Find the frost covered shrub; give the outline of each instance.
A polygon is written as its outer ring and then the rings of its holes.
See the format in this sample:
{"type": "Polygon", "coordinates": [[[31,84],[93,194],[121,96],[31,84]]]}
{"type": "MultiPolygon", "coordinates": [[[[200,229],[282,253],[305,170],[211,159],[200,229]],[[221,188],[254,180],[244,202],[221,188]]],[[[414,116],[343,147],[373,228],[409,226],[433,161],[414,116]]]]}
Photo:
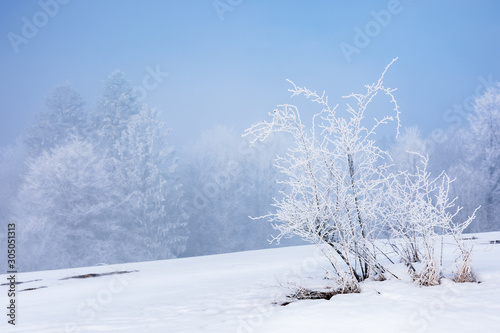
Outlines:
{"type": "Polygon", "coordinates": [[[386,71],[396,58],[386,68],[377,82],[366,86],[367,92],[344,97],[355,100],[353,105],[346,103],[344,112],[337,111],[338,105],[330,108],[327,96],[293,84],[292,97],[301,95],[320,105],[322,110],[313,116],[310,126],[303,122],[301,114],[296,106],[287,104],[279,105],[270,115],[272,120],[261,122],[248,128],[244,134],[252,137],[252,143],[265,140],[273,133],[279,132],[286,133],[294,139],[286,154],[276,158],[276,166],[284,177],[282,198],[274,203],[276,211],[259,218],[268,218],[279,233],[275,238],[278,242],[282,237],[296,235],[320,247],[332,266],[339,292],[358,292],[360,282],[370,277],[382,281],[390,272],[382,263],[381,258],[388,258],[388,254],[381,250],[375,242],[383,232],[389,230],[390,245],[406,264],[416,284],[428,286],[439,284],[442,264],[442,237],[446,234],[452,234],[462,252],[463,264],[459,270],[467,272],[469,257],[461,239],[461,234],[474,218],[475,213],[465,221],[457,224],[453,220],[461,208],[454,209],[456,199],[450,200],[449,191],[451,180],[444,172],[434,179],[427,170],[428,158],[417,154],[415,160],[420,162],[410,171],[390,172],[392,159],[389,153],[377,146],[374,137],[376,130],[390,121],[397,122],[396,133],[399,133],[399,107],[393,95],[394,89],[385,87],[383,81],[386,71]],[[369,124],[367,108],[378,94],[387,95],[394,112],[369,124]]]}
{"type": "Polygon", "coordinates": [[[462,237],[463,232],[475,217],[476,209],[473,214],[464,221],[459,223],[455,222],[457,216],[463,207],[455,207],[457,198],[451,199],[449,193],[451,184],[453,180],[444,172],[434,178],[428,170],[428,158],[418,154],[412,153],[420,157],[420,162],[416,164],[414,172],[405,171],[397,175],[392,183],[389,191],[391,199],[391,215],[388,219],[388,226],[391,231],[390,241],[394,250],[400,255],[401,259],[407,266],[414,280],[420,285],[430,286],[439,284],[442,273],[443,237],[450,234],[454,239],[461,253],[461,263],[458,271],[468,270],[466,266],[470,263],[470,249],[466,244],[462,237]],[[418,261],[420,265],[415,265],[418,261]]]}
{"type": "Polygon", "coordinates": [[[274,228],[279,231],[278,240],[287,235],[297,235],[310,242],[321,246],[333,269],[341,292],[354,292],[359,290],[358,283],[371,276],[384,276],[388,271],[377,258],[378,249],[374,242],[386,215],[385,190],[391,177],[388,173],[389,154],[378,147],[373,139],[376,129],[392,120],[396,121],[399,130],[399,109],[393,95],[394,89],[383,86],[383,78],[390,64],[376,83],[366,86],[366,93],[345,96],[354,100],[354,104],[346,103],[345,112],[337,111],[337,106],[330,107],[326,96],[295,85],[289,90],[293,96],[301,95],[322,106],[322,111],[312,117],[312,125],[306,126],[297,107],[287,104],[278,106],[270,115],[272,120],[259,123],[246,130],[246,134],[253,137],[253,142],[266,139],[272,132],[287,132],[295,141],[286,155],[277,158],[276,166],[285,177],[286,189],[281,200],[275,202],[276,212],[265,216],[274,224],[274,228]],[[375,121],[373,125],[367,125],[366,116],[367,108],[378,94],[384,94],[388,96],[393,107],[394,114],[375,121]]]}

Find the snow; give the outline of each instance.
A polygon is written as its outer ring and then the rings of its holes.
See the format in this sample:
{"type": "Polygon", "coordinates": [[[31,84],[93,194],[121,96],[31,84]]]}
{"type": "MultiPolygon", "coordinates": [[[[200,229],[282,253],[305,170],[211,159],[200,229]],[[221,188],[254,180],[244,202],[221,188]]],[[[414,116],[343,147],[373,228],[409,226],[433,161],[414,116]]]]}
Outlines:
{"type": "MultiPolygon", "coordinates": [[[[390,268],[401,280],[393,278],[383,281],[367,281],[362,284],[362,293],[335,296],[330,300],[309,300],[293,302],[286,306],[272,304],[283,302],[291,284],[309,287],[326,288],[329,280],[324,278],[328,265],[314,246],[301,246],[172,260],[23,273],[17,275],[17,281],[33,281],[17,285],[17,290],[46,286],[41,289],[17,292],[17,326],[9,325],[4,313],[0,331],[5,332],[195,332],[288,332],[395,332],[500,332],[500,244],[489,244],[490,240],[500,240],[500,232],[475,234],[473,263],[481,283],[456,284],[448,278],[443,279],[441,285],[433,287],[419,287],[410,282],[403,265],[397,264],[390,268]],[[134,272],[79,279],[63,279],[71,276],[119,271],[134,272]]],[[[449,267],[457,255],[451,246],[445,246],[445,266],[449,267]]],[[[7,286],[0,286],[2,304],[7,305],[7,286]]],[[[4,284],[8,276],[4,274],[0,278],[4,284]]]]}

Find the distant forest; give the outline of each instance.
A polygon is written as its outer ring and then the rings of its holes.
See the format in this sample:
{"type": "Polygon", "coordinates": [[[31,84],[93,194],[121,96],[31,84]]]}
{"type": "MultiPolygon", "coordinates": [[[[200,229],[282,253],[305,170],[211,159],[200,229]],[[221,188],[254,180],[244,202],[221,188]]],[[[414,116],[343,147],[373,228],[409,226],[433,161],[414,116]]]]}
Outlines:
{"type": "MultiPolygon", "coordinates": [[[[87,106],[77,91],[67,85],[56,87],[46,100],[46,109],[41,111],[29,130],[16,144],[0,149],[0,216],[5,225],[0,234],[6,234],[8,223],[17,223],[20,270],[25,271],[73,267],[99,264],[154,260],[222,253],[271,247],[270,241],[275,231],[270,222],[250,218],[266,215],[281,196],[285,186],[275,165],[275,157],[287,154],[290,138],[277,134],[265,142],[251,146],[248,139],[232,129],[221,126],[205,131],[192,145],[176,150],[169,143],[169,126],[159,120],[159,111],[139,102],[123,73],[115,72],[109,76],[103,92],[96,105],[87,106]]],[[[480,205],[476,218],[468,228],[468,232],[500,230],[500,87],[488,87],[475,101],[465,126],[452,126],[442,131],[438,141],[434,136],[424,137],[417,127],[406,128],[388,147],[393,159],[391,168],[398,170],[418,169],[419,162],[415,153],[430,157],[429,169],[436,177],[444,170],[456,181],[451,182],[450,197],[458,197],[456,204],[464,207],[455,218],[464,219],[480,205]]],[[[299,244],[301,239],[291,239],[284,244],[299,244]]]]}

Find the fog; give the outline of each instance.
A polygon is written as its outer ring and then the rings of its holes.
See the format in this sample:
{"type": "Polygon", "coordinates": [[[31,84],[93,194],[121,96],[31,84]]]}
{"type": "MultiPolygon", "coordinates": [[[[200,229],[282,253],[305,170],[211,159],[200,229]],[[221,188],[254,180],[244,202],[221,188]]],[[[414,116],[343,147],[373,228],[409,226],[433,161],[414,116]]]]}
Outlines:
{"type": "MultiPolygon", "coordinates": [[[[394,125],[378,133],[379,144],[394,156],[395,170],[414,167],[406,152],[410,150],[429,156],[429,167],[436,176],[444,169],[455,180],[450,191],[464,208],[456,218],[464,218],[481,204],[476,221],[467,230],[473,232],[500,229],[498,216],[500,145],[498,140],[500,103],[498,92],[500,46],[494,40],[500,33],[499,2],[364,1],[360,3],[317,1],[133,1],[38,0],[0,2],[0,62],[1,102],[0,161],[2,240],[7,233],[6,223],[17,223],[21,271],[121,262],[163,259],[272,247],[273,226],[265,220],[250,219],[268,214],[286,189],[279,181],[282,176],[274,166],[276,155],[286,153],[291,144],[290,137],[277,135],[253,147],[241,135],[250,125],[263,121],[278,104],[296,104],[309,119],[322,108],[290,94],[291,85],[286,79],[319,93],[326,91],[331,105],[346,103],[342,96],[363,91],[365,85],[376,81],[388,63],[397,58],[384,79],[387,85],[398,89],[394,93],[401,112],[401,134],[397,139],[394,125]]],[[[373,101],[368,118],[379,118],[388,113],[384,98],[373,101]]],[[[291,238],[280,245],[301,244],[301,239],[291,238]]]]}

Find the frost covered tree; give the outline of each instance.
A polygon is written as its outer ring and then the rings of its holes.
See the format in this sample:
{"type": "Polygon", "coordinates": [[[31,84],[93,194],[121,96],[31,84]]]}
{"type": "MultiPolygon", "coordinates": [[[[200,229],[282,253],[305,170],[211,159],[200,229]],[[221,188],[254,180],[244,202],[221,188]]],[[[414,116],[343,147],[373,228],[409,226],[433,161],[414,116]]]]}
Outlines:
{"type": "Polygon", "coordinates": [[[122,234],[120,245],[125,256],[130,261],[153,259],[165,259],[175,257],[185,249],[185,222],[176,208],[182,195],[181,187],[175,175],[176,163],[173,148],[167,142],[169,131],[159,119],[159,113],[145,105],[138,105],[132,89],[122,72],[116,71],[109,76],[102,96],[98,102],[92,118],[92,139],[97,149],[114,161],[115,171],[120,177],[120,182],[116,183],[127,202],[126,207],[112,218],[121,221],[121,229],[117,232],[122,234]]]}
{"type": "Polygon", "coordinates": [[[30,134],[28,143],[37,138],[44,144],[28,146],[38,153],[31,155],[27,162],[27,171],[22,181],[18,202],[13,213],[23,224],[26,248],[33,259],[26,269],[41,269],[90,265],[102,262],[111,263],[174,258],[184,250],[186,238],[185,222],[177,210],[182,194],[181,186],[176,176],[176,160],[173,149],[167,142],[169,131],[159,119],[158,112],[146,106],[139,106],[131,94],[131,88],[121,72],[111,74],[94,114],[85,118],[80,118],[81,101],[78,94],[66,87],[58,89],[51,96],[48,103],[51,112],[41,118],[30,134]],[[46,119],[57,119],[54,124],[46,119]],[[53,127],[53,133],[48,129],[53,127]]]}
{"type": "Polygon", "coordinates": [[[20,238],[19,253],[24,270],[50,269],[91,265],[103,262],[113,262],[121,255],[115,251],[114,244],[110,240],[115,231],[119,228],[118,222],[109,218],[116,211],[124,209],[124,201],[119,190],[115,185],[119,180],[113,170],[113,162],[96,152],[91,143],[76,138],[66,144],[42,153],[39,157],[28,161],[27,172],[19,192],[14,216],[18,222],[20,238]]]}
{"type": "Polygon", "coordinates": [[[470,154],[472,154],[473,172],[479,175],[477,179],[482,195],[483,207],[485,214],[485,218],[483,230],[498,230],[500,227],[500,123],[500,86],[489,87],[486,92],[481,97],[477,99],[473,114],[469,119],[471,126],[470,154]]]}
{"type": "Polygon", "coordinates": [[[450,127],[446,132],[446,140],[435,147],[432,156],[432,170],[439,170],[446,169],[449,175],[457,179],[451,186],[451,195],[459,197],[457,203],[465,208],[456,216],[462,221],[474,211],[477,206],[483,206],[477,213],[477,217],[467,230],[471,232],[498,230],[500,226],[499,212],[500,196],[500,146],[498,133],[500,129],[500,87],[496,86],[487,89],[485,93],[476,99],[473,113],[469,118],[470,128],[450,127]]]}
{"type": "Polygon", "coordinates": [[[367,92],[348,96],[354,100],[354,104],[346,103],[346,111],[342,114],[334,107],[330,107],[325,93],[320,95],[306,88],[301,88],[292,83],[294,87],[289,90],[293,96],[303,95],[322,107],[322,111],[314,116],[309,130],[303,122],[298,108],[292,105],[281,105],[270,114],[272,120],[259,123],[246,130],[246,134],[253,137],[252,143],[264,140],[273,132],[286,132],[294,138],[294,144],[289,149],[286,155],[279,157],[276,162],[279,171],[286,177],[283,198],[275,201],[276,212],[267,216],[279,232],[278,239],[289,234],[295,234],[310,242],[320,245],[331,264],[336,276],[340,292],[351,292],[360,290],[358,283],[371,276],[383,277],[388,271],[377,259],[378,250],[374,241],[378,237],[379,224],[383,222],[386,209],[384,191],[388,181],[387,174],[389,155],[375,144],[373,137],[378,127],[395,119],[399,130],[399,109],[393,95],[394,89],[383,86],[383,78],[390,64],[376,83],[366,86],[367,92]],[[368,106],[378,94],[387,95],[393,107],[393,116],[386,116],[371,125],[367,125],[366,114],[368,106]]]}
{"type": "Polygon", "coordinates": [[[68,85],[62,85],[53,89],[46,101],[47,111],[39,114],[37,120],[27,134],[25,140],[28,150],[29,156],[36,157],[40,155],[43,151],[52,149],[59,145],[64,143],[69,137],[83,134],[87,125],[87,117],[83,109],[84,103],[79,93],[68,85]]]}
{"type": "Polygon", "coordinates": [[[140,113],[141,107],[137,101],[130,84],[125,78],[125,74],[119,71],[114,71],[108,78],[105,84],[104,91],[91,118],[94,138],[98,146],[108,150],[108,153],[112,155],[116,154],[115,146],[120,144],[121,136],[127,129],[129,121],[131,117],[140,113]]]}
{"type": "Polygon", "coordinates": [[[433,173],[438,174],[443,170],[453,179],[457,179],[450,185],[450,197],[457,197],[457,205],[464,207],[456,216],[457,221],[465,220],[479,205],[484,207],[476,212],[476,218],[467,229],[468,232],[477,232],[489,230],[486,221],[484,205],[483,176],[478,170],[479,163],[475,160],[476,152],[471,153],[471,143],[472,141],[470,129],[462,127],[451,127],[446,130],[446,140],[434,146],[430,156],[429,168],[433,173]]]}
{"type": "Polygon", "coordinates": [[[142,256],[137,256],[137,260],[146,258],[151,260],[173,258],[184,251],[186,239],[185,232],[185,222],[181,214],[177,213],[182,195],[182,189],[175,173],[177,165],[173,147],[169,145],[167,140],[169,132],[165,127],[164,123],[159,120],[159,115],[156,110],[143,105],[139,113],[131,116],[115,148],[117,153],[115,161],[116,165],[116,172],[120,178],[119,187],[127,201],[126,207],[122,212],[122,227],[119,231],[123,236],[124,240],[131,237],[139,241],[127,243],[123,241],[124,251],[130,252],[127,258],[132,258],[138,253],[145,251],[142,256]]]}
{"type": "Polygon", "coordinates": [[[253,221],[248,217],[254,215],[272,203],[272,195],[278,188],[276,181],[276,172],[272,165],[274,147],[268,147],[257,156],[258,148],[248,148],[248,141],[241,138],[234,130],[221,126],[205,131],[197,141],[185,149],[181,165],[181,178],[186,192],[180,209],[188,218],[189,236],[186,255],[201,255],[232,252],[268,247],[272,231],[271,226],[253,221]]]}

